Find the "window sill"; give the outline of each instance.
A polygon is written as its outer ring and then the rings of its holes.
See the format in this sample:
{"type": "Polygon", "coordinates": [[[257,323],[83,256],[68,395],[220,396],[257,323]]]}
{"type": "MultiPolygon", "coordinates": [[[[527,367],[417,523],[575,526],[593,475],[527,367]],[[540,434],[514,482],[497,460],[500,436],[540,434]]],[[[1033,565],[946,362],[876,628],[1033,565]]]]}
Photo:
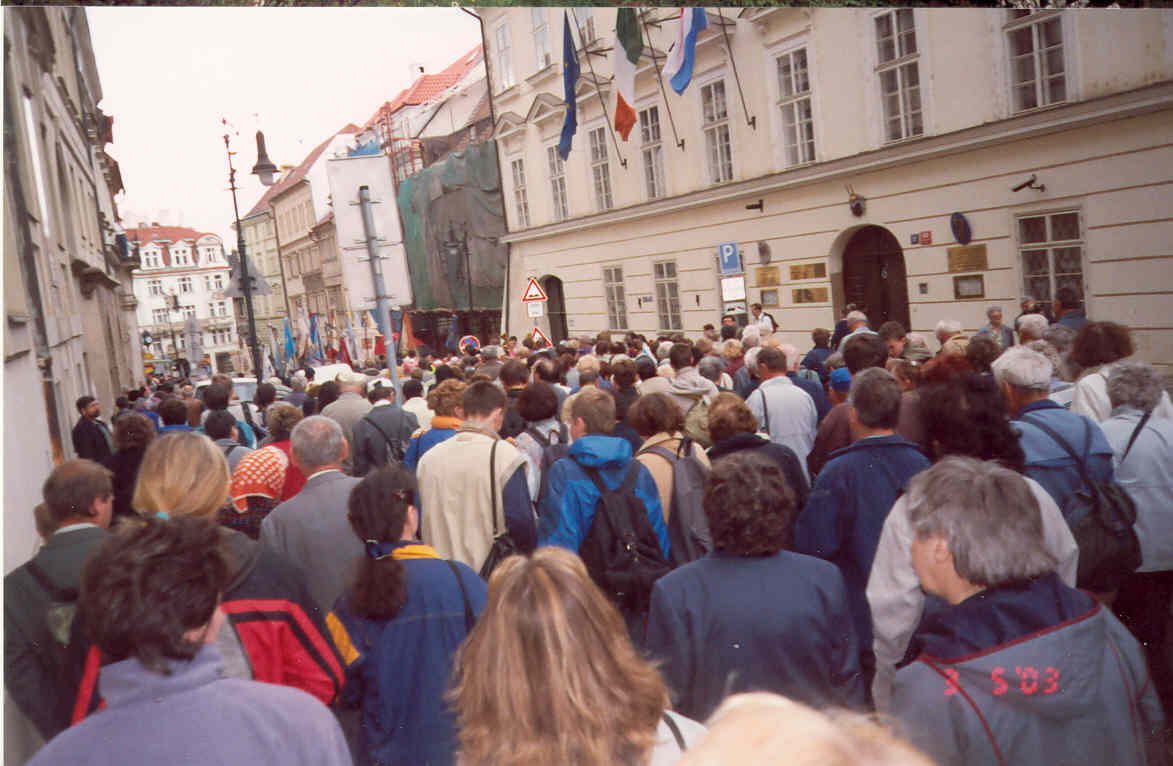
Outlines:
{"type": "Polygon", "coordinates": [[[1012,111],[1010,115],[1012,117],[1024,116],[1043,112],[1071,105],[1071,101],[1064,100],[1050,103],[1045,105],[1022,109],[1016,111],[1012,111]]]}
{"type": "Polygon", "coordinates": [[[532,87],[537,88],[539,84],[545,82],[558,72],[558,62],[552,61],[551,63],[538,70],[533,74],[525,78],[526,82],[532,87]]]}

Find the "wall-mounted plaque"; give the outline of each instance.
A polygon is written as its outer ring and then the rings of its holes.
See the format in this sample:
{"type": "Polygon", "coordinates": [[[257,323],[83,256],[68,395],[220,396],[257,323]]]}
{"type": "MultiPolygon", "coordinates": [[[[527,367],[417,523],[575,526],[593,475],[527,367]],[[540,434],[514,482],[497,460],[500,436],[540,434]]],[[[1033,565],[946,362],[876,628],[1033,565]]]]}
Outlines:
{"type": "Polygon", "coordinates": [[[795,304],[808,303],[823,303],[828,302],[829,298],[828,287],[817,287],[815,288],[803,288],[793,290],[793,301],[795,304]]]}
{"type": "Polygon", "coordinates": [[[778,291],[775,289],[770,289],[760,291],[760,301],[764,307],[777,307],[779,303],[778,291]]]}
{"type": "Polygon", "coordinates": [[[947,267],[949,272],[961,272],[984,271],[988,269],[987,249],[985,243],[976,245],[960,246],[947,248],[947,267]]]}
{"type": "Polygon", "coordinates": [[[820,278],[826,278],[826,266],[824,262],[816,262],[814,263],[798,264],[790,266],[790,277],[791,281],[820,278]]]}
{"type": "Polygon", "coordinates": [[[775,266],[764,266],[756,269],[756,282],[758,286],[772,286],[780,284],[780,278],[779,267],[775,266]]]}
{"type": "Polygon", "coordinates": [[[955,299],[959,300],[984,298],[984,279],[983,275],[968,275],[953,277],[955,299]]]}

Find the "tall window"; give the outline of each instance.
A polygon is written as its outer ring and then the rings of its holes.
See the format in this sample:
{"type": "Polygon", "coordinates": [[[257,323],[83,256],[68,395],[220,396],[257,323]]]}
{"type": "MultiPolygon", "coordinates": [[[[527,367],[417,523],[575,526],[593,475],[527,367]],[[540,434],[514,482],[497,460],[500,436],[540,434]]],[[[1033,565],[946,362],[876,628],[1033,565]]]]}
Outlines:
{"type": "Polygon", "coordinates": [[[524,166],[524,159],[516,159],[511,162],[517,224],[522,228],[530,226],[530,218],[524,166]]]}
{"type": "Polygon", "coordinates": [[[628,329],[622,267],[617,266],[604,268],[604,284],[610,330],[628,329]]]}
{"type": "Polygon", "coordinates": [[[590,154],[594,189],[597,210],[609,210],[613,205],[606,140],[607,136],[606,126],[589,131],[590,154]]]}
{"type": "Polygon", "coordinates": [[[551,64],[553,60],[549,40],[548,9],[540,6],[531,8],[531,16],[534,37],[537,69],[540,70],[551,64]]]}
{"type": "Polygon", "coordinates": [[[179,277],[178,281],[179,291],[182,293],[192,293],[193,289],[192,278],[189,276],[179,277]]]}
{"type": "Polygon", "coordinates": [[[496,54],[497,72],[501,89],[506,89],[514,85],[515,81],[512,65],[510,35],[507,23],[496,29],[496,54]]]}
{"type": "Polygon", "coordinates": [[[595,23],[593,16],[593,10],[589,7],[575,7],[573,10],[574,18],[580,33],[582,43],[585,47],[596,40],[595,23]]]}
{"type": "Polygon", "coordinates": [[[162,280],[158,279],[153,279],[148,281],[147,285],[148,289],[148,295],[153,296],[159,296],[163,295],[162,280]]]}
{"type": "Polygon", "coordinates": [[[657,306],[660,330],[682,330],[682,323],[675,261],[654,262],[654,277],[657,300],[657,306]]]}
{"type": "Polygon", "coordinates": [[[168,309],[164,308],[160,309],[152,309],[152,322],[155,324],[165,324],[169,322],[168,309]]]}
{"type": "Polygon", "coordinates": [[[707,162],[711,183],[720,183],[733,180],[731,142],[726,104],[725,86],[722,79],[701,87],[701,95],[707,162]]]}
{"type": "Polygon", "coordinates": [[[196,316],[196,307],[193,305],[185,305],[180,307],[181,313],[184,319],[193,318],[196,316]]]}
{"type": "Polygon", "coordinates": [[[780,97],[778,102],[781,112],[783,131],[783,140],[787,166],[815,161],[815,147],[811,101],[811,86],[806,52],[804,48],[777,57],[776,62],[780,97]]]}
{"type": "Polygon", "coordinates": [[[1059,288],[1070,287],[1083,297],[1083,243],[1081,238],[1079,214],[1076,210],[1056,213],[1018,218],[1019,245],[1026,293],[1042,304],[1049,306],[1059,288]]]}
{"type": "Polygon", "coordinates": [[[662,147],[658,107],[653,106],[638,112],[641,142],[641,150],[644,173],[646,194],[650,200],[665,195],[665,184],[662,147]]]}
{"type": "Polygon", "coordinates": [[[223,274],[215,274],[213,277],[213,285],[216,290],[223,289],[223,274]]]}
{"type": "Polygon", "coordinates": [[[878,65],[886,142],[923,134],[922,111],[919,84],[919,61],[913,9],[895,9],[875,18],[878,50],[878,65]]]}
{"type": "Polygon", "coordinates": [[[1016,112],[1065,101],[1067,95],[1061,21],[1058,13],[1035,13],[1025,10],[1013,10],[1006,30],[1009,44],[1013,107],[1016,112]]]}
{"type": "Polygon", "coordinates": [[[555,221],[562,221],[569,217],[564,163],[555,146],[547,147],[548,157],[548,164],[555,221]]]}

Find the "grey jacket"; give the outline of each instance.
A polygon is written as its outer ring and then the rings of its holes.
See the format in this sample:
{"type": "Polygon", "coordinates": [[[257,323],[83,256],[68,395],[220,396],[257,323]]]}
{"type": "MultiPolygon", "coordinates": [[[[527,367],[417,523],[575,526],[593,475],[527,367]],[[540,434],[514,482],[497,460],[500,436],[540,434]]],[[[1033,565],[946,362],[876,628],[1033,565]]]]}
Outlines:
{"type": "Polygon", "coordinates": [[[365,554],[364,546],[352,529],[347,518],[347,505],[351,489],[361,481],[336,470],[313,475],[298,494],[274,508],[265,518],[261,525],[260,542],[290,559],[305,572],[312,595],[324,614],[329,612],[337,598],[353,585],[359,559],[365,554]]]}
{"type": "Polygon", "coordinates": [[[372,470],[393,461],[400,463],[413,433],[419,428],[417,417],[392,403],[374,407],[353,425],[354,448],[353,461],[353,475],[357,477],[364,476],[372,470]]]}
{"type": "Polygon", "coordinates": [[[356,422],[363,417],[371,410],[372,406],[365,398],[356,393],[348,391],[340,395],[340,397],[322,410],[320,414],[336,421],[340,426],[348,443],[349,452],[344,464],[344,468],[347,473],[352,473],[355,448],[353,429],[356,422]]]}

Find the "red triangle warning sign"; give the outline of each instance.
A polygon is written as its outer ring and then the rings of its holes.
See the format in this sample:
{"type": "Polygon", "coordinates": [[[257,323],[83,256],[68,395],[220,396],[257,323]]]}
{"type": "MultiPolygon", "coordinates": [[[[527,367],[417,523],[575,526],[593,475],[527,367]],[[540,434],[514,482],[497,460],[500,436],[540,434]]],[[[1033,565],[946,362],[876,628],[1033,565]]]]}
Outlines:
{"type": "Polygon", "coordinates": [[[542,342],[547,346],[551,346],[553,345],[545,334],[540,328],[535,326],[531,334],[531,338],[535,344],[542,342]]]}
{"type": "Polygon", "coordinates": [[[547,301],[547,296],[535,278],[530,277],[521,300],[523,302],[538,302],[547,301]]]}

